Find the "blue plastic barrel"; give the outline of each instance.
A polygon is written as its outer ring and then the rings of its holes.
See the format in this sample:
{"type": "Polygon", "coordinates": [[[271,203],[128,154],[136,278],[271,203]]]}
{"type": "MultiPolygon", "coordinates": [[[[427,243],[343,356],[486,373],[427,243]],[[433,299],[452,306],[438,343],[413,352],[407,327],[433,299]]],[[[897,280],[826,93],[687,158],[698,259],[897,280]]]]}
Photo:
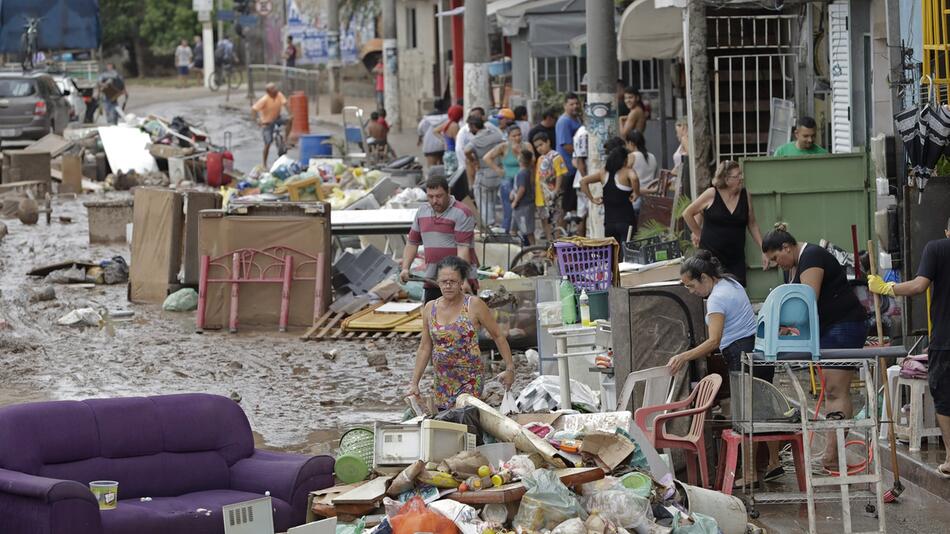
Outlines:
{"type": "Polygon", "coordinates": [[[330,143],[331,135],[310,134],[300,136],[300,161],[306,164],[311,158],[318,157],[331,157],[333,154],[333,147],[330,143]]]}

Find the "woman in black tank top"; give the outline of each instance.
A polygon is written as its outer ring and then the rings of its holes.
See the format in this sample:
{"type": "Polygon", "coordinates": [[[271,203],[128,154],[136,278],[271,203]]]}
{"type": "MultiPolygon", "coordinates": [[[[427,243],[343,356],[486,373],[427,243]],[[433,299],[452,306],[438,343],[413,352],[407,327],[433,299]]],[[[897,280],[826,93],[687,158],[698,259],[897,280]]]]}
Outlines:
{"type": "MultiPolygon", "coordinates": [[[[762,241],[761,234],[756,222],[750,196],[744,186],[744,179],[738,163],[728,160],[720,164],[713,180],[713,186],[704,191],[684,212],[683,217],[692,234],[693,244],[697,247],[711,251],[719,260],[725,271],[735,276],[742,285],[746,285],[745,238],[747,229],[760,249],[762,241]]],[[[762,258],[763,270],[768,267],[768,258],[763,253],[762,258]]]]}
{"type": "Polygon", "coordinates": [[[604,228],[606,237],[613,237],[621,246],[627,239],[628,235],[636,232],[637,222],[631,198],[639,194],[639,182],[634,171],[625,165],[628,153],[621,138],[614,138],[605,143],[608,154],[604,169],[581,179],[581,189],[593,203],[604,205],[604,228]],[[596,182],[603,182],[603,197],[593,199],[589,185],[596,182]]]}

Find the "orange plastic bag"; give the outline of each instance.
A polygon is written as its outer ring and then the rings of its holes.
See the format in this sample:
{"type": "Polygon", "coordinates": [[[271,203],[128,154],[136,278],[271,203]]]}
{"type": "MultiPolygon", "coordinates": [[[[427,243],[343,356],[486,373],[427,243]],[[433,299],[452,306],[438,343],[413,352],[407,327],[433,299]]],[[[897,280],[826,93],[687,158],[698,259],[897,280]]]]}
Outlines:
{"type": "Polygon", "coordinates": [[[428,510],[425,503],[421,497],[416,496],[411,499],[402,507],[397,515],[390,520],[394,534],[415,534],[421,532],[436,534],[460,534],[454,522],[438,513],[428,510]]]}

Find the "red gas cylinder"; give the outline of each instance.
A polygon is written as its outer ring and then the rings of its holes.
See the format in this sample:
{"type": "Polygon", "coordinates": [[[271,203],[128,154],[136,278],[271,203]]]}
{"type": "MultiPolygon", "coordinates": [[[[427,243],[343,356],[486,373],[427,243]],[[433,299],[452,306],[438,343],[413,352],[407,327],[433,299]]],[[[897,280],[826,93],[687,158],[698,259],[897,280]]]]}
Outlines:
{"type": "Polygon", "coordinates": [[[209,152],[206,157],[206,184],[212,187],[217,187],[228,184],[231,180],[230,176],[225,175],[225,171],[230,172],[233,168],[233,154],[229,151],[223,151],[221,152],[209,152]]]}

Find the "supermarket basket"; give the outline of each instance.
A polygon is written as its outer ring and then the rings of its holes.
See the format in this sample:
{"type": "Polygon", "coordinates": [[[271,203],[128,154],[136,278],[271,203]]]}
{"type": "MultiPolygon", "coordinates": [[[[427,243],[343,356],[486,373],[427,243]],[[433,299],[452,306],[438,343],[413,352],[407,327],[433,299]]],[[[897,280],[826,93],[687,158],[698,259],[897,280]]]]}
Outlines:
{"type": "Polygon", "coordinates": [[[612,285],[613,263],[613,245],[591,247],[579,246],[573,243],[565,242],[556,242],[554,245],[561,275],[566,276],[578,292],[585,290],[589,293],[593,291],[605,291],[612,285]]]}

